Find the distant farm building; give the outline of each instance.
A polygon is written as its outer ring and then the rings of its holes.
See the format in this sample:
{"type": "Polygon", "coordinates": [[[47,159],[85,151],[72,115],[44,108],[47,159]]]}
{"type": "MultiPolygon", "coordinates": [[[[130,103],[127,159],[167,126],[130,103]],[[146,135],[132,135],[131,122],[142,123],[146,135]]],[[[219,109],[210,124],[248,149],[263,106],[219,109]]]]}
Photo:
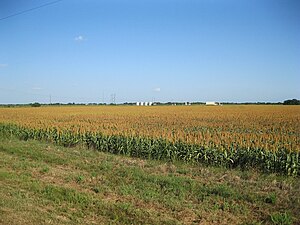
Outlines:
{"type": "Polygon", "coordinates": [[[222,105],[218,102],[206,102],[206,104],[204,105],[209,106],[215,106],[222,105]]]}

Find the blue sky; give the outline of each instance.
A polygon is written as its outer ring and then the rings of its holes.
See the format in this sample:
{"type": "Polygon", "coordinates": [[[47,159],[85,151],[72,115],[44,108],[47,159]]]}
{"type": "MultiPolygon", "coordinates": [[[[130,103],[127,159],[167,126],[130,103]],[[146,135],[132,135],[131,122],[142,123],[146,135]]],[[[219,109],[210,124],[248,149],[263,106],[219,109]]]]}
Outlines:
{"type": "MultiPolygon", "coordinates": [[[[268,101],[275,102],[293,98],[300,98],[300,8],[300,2],[295,0],[142,0],[64,0],[54,4],[0,21],[0,103],[10,103],[49,102],[51,94],[52,102],[110,102],[112,94],[116,94],[116,102],[151,101],[228,101],[232,102],[259,101],[268,101]]],[[[0,5],[0,18],[50,2],[52,0],[1,0],[0,5]]]]}

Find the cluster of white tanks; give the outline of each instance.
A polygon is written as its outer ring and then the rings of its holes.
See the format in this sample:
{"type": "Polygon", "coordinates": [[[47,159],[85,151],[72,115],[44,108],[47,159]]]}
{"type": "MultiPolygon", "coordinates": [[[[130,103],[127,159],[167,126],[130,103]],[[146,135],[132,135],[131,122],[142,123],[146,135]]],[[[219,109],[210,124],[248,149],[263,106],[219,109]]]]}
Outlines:
{"type": "Polygon", "coordinates": [[[153,102],[137,102],[136,105],[139,106],[149,106],[153,105],[153,102]]]}

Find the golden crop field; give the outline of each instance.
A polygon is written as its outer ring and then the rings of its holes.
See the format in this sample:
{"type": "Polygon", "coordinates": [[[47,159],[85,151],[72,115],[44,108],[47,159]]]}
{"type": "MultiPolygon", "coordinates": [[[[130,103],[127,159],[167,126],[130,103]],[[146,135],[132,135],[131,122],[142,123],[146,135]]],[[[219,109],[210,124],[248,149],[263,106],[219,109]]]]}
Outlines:
{"type": "Polygon", "coordinates": [[[166,106],[146,107],[124,106],[84,106],[74,107],[71,106],[67,107],[16,108],[0,108],[0,123],[12,123],[31,128],[49,129],[54,127],[61,131],[68,130],[75,132],[84,133],[88,131],[95,133],[101,132],[109,135],[113,134],[145,136],[156,138],[164,138],[173,141],[181,140],[185,142],[207,146],[225,147],[236,143],[240,146],[247,147],[260,147],[269,150],[275,151],[280,148],[285,148],[292,151],[300,151],[300,107],[296,106],[228,106],[218,107],[196,106],[166,106]]]}
{"type": "MultiPolygon", "coordinates": [[[[128,139],[136,137],[154,140],[166,140],[170,143],[181,143],[191,146],[199,146],[205,149],[216,150],[226,153],[226,157],[232,151],[239,151],[243,149],[247,151],[257,150],[267,152],[276,152],[280,150],[297,153],[297,161],[300,150],[300,107],[292,106],[272,105],[268,106],[254,105],[241,105],[212,107],[200,105],[196,106],[153,106],[149,107],[129,106],[59,106],[34,108],[30,107],[25,108],[0,108],[0,124],[14,124],[30,131],[27,135],[34,138],[46,135],[48,139],[60,139],[59,143],[65,142],[69,143],[87,141],[88,134],[91,142],[97,142],[96,137],[103,134],[105,137],[116,136],[127,139],[125,147],[123,142],[113,145],[121,151],[128,148],[128,139]],[[35,130],[39,131],[38,135],[35,130]],[[47,135],[40,132],[48,133],[47,135]]],[[[155,145],[147,142],[150,147],[155,145]]],[[[98,147],[102,149],[99,142],[98,147]]]]}

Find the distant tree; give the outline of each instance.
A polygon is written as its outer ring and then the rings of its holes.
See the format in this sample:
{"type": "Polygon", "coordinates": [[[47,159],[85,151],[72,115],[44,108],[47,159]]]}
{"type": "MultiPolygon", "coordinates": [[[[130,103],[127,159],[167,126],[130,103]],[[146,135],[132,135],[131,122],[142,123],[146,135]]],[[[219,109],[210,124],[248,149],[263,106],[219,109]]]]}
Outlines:
{"type": "Polygon", "coordinates": [[[300,105],[300,100],[294,99],[290,100],[285,100],[283,103],[283,105],[300,105]]]}
{"type": "Polygon", "coordinates": [[[40,107],[42,105],[40,103],[36,102],[34,103],[32,103],[31,106],[34,107],[40,107]]]}

